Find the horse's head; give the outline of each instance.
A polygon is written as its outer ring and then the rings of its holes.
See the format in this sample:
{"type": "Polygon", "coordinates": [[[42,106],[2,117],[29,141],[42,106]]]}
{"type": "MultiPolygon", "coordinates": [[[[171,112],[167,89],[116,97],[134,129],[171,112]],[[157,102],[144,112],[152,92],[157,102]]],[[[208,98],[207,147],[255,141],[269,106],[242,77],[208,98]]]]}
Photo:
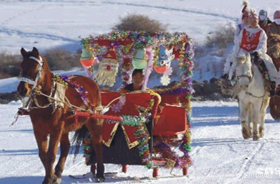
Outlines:
{"type": "Polygon", "coordinates": [[[28,97],[33,89],[35,89],[38,83],[40,83],[43,79],[42,80],[43,67],[44,63],[43,59],[40,55],[38,50],[34,47],[33,46],[33,50],[28,52],[23,48],[22,47],[21,52],[23,59],[20,65],[20,77],[19,75],[20,82],[17,88],[18,94],[22,97],[28,97]]]}
{"type": "Polygon", "coordinates": [[[236,58],[236,62],[237,64],[235,73],[237,81],[238,86],[239,84],[240,89],[245,90],[247,89],[252,79],[252,66],[251,59],[250,55],[244,55],[244,56],[236,58]]]}
{"type": "Polygon", "coordinates": [[[269,55],[275,58],[276,59],[280,58],[280,35],[278,34],[271,34],[269,39],[268,40],[267,44],[268,46],[268,55],[269,55]]]}

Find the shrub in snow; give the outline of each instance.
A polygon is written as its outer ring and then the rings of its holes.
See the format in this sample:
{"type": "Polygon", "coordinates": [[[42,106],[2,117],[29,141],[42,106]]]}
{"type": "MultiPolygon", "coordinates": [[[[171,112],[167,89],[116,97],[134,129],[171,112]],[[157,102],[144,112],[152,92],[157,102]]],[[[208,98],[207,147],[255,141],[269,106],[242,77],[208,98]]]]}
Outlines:
{"type": "Polygon", "coordinates": [[[74,67],[81,67],[81,65],[79,61],[80,57],[80,54],[76,53],[73,53],[69,51],[61,49],[52,49],[44,52],[44,54],[41,54],[44,56],[48,62],[49,66],[51,70],[65,70],[70,69],[74,67]]]}
{"type": "Polygon", "coordinates": [[[13,76],[18,76],[20,71],[19,66],[20,63],[22,58],[21,57],[20,55],[14,55],[8,54],[5,52],[1,52],[0,55],[0,79],[4,78],[15,77],[13,76]]]}
{"type": "Polygon", "coordinates": [[[167,26],[162,24],[158,21],[153,19],[151,19],[147,16],[143,15],[131,14],[133,15],[128,15],[122,18],[120,18],[120,23],[117,24],[114,28],[115,30],[134,31],[141,31],[158,32],[165,32],[167,26]]]}
{"type": "Polygon", "coordinates": [[[234,34],[235,30],[234,26],[230,23],[226,23],[226,24],[216,28],[218,29],[211,34],[207,36],[206,41],[206,45],[209,46],[216,46],[220,48],[225,48],[228,44],[232,44],[234,39],[234,34]]]}

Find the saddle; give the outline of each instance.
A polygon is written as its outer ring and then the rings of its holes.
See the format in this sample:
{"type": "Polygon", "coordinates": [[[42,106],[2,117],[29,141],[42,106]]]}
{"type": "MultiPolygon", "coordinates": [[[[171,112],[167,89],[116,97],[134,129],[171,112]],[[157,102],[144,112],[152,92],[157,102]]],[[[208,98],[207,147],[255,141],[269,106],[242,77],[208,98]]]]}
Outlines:
{"type": "Polygon", "coordinates": [[[261,73],[262,73],[263,79],[267,80],[266,81],[268,80],[270,83],[270,79],[267,67],[266,66],[263,59],[260,58],[260,57],[253,53],[251,56],[251,59],[252,63],[256,65],[261,73]]]}
{"type": "Polygon", "coordinates": [[[267,68],[265,64],[263,59],[258,56],[256,52],[255,51],[252,55],[251,53],[251,62],[257,66],[262,75],[264,80],[265,80],[266,88],[266,90],[271,92],[271,90],[275,91],[275,82],[272,82],[270,79],[269,73],[267,68]]]}

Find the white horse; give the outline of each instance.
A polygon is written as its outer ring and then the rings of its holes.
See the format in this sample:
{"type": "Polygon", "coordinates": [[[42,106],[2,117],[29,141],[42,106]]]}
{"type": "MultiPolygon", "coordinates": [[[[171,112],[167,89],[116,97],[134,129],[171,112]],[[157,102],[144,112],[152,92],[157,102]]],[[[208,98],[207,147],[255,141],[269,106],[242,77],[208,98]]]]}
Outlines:
{"type": "Polygon", "coordinates": [[[261,73],[256,65],[252,64],[250,55],[247,55],[236,59],[236,66],[235,73],[237,81],[235,88],[235,93],[238,97],[239,111],[239,116],[242,128],[242,134],[244,139],[247,139],[251,137],[253,132],[253,140],[257,140],[264,135],[264,126],[266,110],[269,104],[269,93],[266,89],[265,82],[261,73]]]}

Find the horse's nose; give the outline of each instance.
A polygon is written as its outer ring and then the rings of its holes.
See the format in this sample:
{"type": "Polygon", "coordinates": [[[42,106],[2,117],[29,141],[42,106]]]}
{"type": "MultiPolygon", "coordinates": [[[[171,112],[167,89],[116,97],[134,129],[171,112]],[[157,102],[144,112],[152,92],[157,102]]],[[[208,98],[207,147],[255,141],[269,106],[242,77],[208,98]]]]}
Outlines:
{"type": "Polygon", "coordinates": [[[24,82],[20,82],[19,86],[18,86],[17,90],[20,96],[25,97],[27,95],[28,89],[27,90],[26,86],[24,82]]]}
{"type": "Polygon", "coordinates": [[[240,86],[242,90],[246,90],[248,87],[248,85],[242,85],[240,86]]]}
{"type": "Polygon", "coordinates": [[[27,89],[25,88],[23,88],[22,93],[22,95],[26,95],[27,91],[27,89]]]}

